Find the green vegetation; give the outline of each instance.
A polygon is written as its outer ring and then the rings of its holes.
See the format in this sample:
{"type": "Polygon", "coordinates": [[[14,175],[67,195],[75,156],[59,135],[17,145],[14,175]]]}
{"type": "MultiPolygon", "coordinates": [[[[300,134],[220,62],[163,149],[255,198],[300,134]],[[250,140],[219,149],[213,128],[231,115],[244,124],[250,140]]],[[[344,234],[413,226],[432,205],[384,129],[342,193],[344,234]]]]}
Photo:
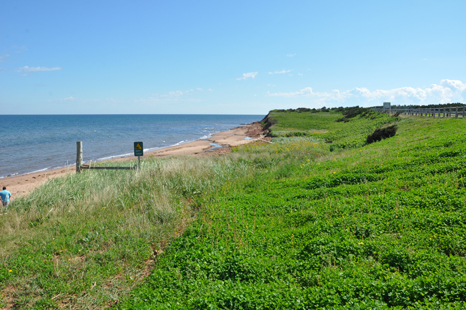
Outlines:
{"type": "Polygon", "coordinates": [[[0,278],[4,306],[13,305],[19,309],[87,308],[98,309],[112,305],[116,309],[302,309],[329,308],[353,309],[420,308],[466,308],[466,204],[464,178],[466,174],[466,124],[462,119],[420,118],[397,118],[362,110],[346,122],[335,122],[345,116],[341,111],[315,112],[311,111],[272,112],[264,122],[273,137],[271,143],[255,143],[235,148],[231,154],[215,157],[150,159],[143,161],[142,172],[91,171],[51,181],[27,197],[13,202],[11,211],[1,219],[0,256],[2,263],[0,278]],[[366,138],[377,128],[395,123],[399,130],[394,136],[365,146],[366,138]]]}
{"type": "MultiPolygon", "coordinates": [[[[463,176],[466,172],[465,123],[461,120],[448,119],[406,118],[398,122],[399,131],[396,136],[370,145],[337,152],[329,152],[325,145],[311,140],[312,136],[323,137],[320,133],[304,137],[274,139],[272,144],[248,145],[234,150],[249,167],[254,173],[241,179],[228,181],[215,193],[183,235],[173,242],[158,262],[151,276],[118,305],[117,309],[248,309],[378,308],[464,308],[466,297],[465,189],[463,176]]],[[[325,129],[329,135],[339,132],[342,140],[345,127],[348,135],[359,132],[360,146],[364,143],[366,132],[375,128],[360,131],[371,123],[363,119],[343,123],[327,122],[341,116],[329,114],[284,113],[290,122],[294,117],[297,129],[325,129]]],[[[282,123],[283,118],[272,128],[272,133],[294,128],[282,123]]],[[[379,118],[371,122],[378,125],[379,118]]]]}
{"type": "Polygon", "coordinates": [[[290,112],[271,112],[264,121],[265,128],[270,128],[270,135],[273,137],[292,137],[307,136],[327,141],[333,142],[330,146],[330,151],[335,151],[341,149],[360,147],[366,143],[366,139],[368,135],[373,133],[375,129],[389,123],[399,120],[386,114],[373,112],[372,110],[355,107],[356,108],[346,108],[339,112],[331,111],[322,113],[304,112],[300,113],[290,112]],[[348,123],[347,126],[340,124],[342,121],[348,123]]]}
{"type": "Polygon", "coordinates": [[[53,309],[57,308],[100,309],[113,303],[149,274],[155,255],[163,250],[166,244],[183,233],[202,203],[204,193],[218,189],[229,178],[240,177],[247,173],[245,164],[226,157],[209,157],[201,160],[194,158],[171,158],[143,160],[141,172],[122,170],[93,170],[52,180],[26,197],[14,200],[8,213],[0,217],[0,287],[3,293],[0,308],[8,306],[17,309],[53,309]]]}

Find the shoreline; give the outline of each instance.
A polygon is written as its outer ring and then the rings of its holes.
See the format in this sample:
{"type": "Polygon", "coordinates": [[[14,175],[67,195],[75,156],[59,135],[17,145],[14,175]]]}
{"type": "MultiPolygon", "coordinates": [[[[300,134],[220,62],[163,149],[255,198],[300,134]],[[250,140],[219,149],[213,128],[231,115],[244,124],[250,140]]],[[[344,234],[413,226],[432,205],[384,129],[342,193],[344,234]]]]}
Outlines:
{"type": "MultiPolygon", "coordinates": [[[[182,156],[208,156],[216,154],[224,154],[229,153],[232,147],[253,142],[259,140],[264,139],[265,135],[259,121],[251,123],[228,130],[219,132],[206,139],[202,139],[145,152],[143,159],[149,157],[182,156]]],[[[12,193],[11,201],[19,197],[26,195],[45,182],[51,179],[65,175],[76,171],[76,165],[66,167],[54,168],[47,170],[37,171],[24,174],[1,178],[0,185],[5,186],[12,193]]],[[[123,157],[113,158],[96,162],[119,162],[137,160],[137,156],[132,155],[123,157]]]]}

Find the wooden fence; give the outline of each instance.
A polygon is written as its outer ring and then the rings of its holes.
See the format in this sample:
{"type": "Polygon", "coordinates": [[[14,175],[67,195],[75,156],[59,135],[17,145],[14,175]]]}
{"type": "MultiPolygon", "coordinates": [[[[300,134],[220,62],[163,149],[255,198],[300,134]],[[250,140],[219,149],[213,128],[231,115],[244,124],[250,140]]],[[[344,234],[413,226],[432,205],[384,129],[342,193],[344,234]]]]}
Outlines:
{"type": "Polygon", "coordinates": [[[83,171],[81,170],[88,169],[109,170],[140,170],[140,162],[139,164],[132,167],[106,167],[108,166],[101,167],[97,166],[93,166],[89,164],[83,164],[83,158],[82,141],[78,141],[76,142],[77,148],[76,169],[76,173],[79,173],[83,171]]]}
{"type": "MultiPolygon", "coordinates": [[[[391,114],[394,114],[398,112],[401,114],[416,116],[433,117],[453,117],[457,118],[460,114],[464,119],[466,112],[466,107],[461,107],[437,108],[406,108],[402,109],[392,108],[391,110],[391,114]]],[[[380,112],[389,112],[380,107],[370,108],[375,111],[380,112]]]]}

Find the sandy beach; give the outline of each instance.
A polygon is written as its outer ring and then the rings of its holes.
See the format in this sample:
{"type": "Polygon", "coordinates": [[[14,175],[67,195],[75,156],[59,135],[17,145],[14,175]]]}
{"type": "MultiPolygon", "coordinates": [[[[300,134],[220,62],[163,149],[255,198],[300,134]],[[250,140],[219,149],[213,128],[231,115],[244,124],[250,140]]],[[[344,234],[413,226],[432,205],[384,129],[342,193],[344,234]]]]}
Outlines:
{"type": "MultiPolygon", "coordinates": [[[[215,154],[224,154],[230,152],[232,147],[264,139],[265,135],[259,122],[255,122],[250,124],[214,134],[210,138],[191,142],[161,149],[145,153],[143,158],[151,157],[174,156],[207,156],[215,154]],[[220,144],[221,148],[216,146],[220,144]]],[[[0,179],[0,187],[6,186],[12,195],[11,200],[27,194],[46,181],[70,173],[74,173],[77,167],[73,166],[72,167],[62,168],[33,173],[0,179]]],[[[133,156],[125,157],[107,160],[113,162],[134,160],[138,157],[133,156]]]]}

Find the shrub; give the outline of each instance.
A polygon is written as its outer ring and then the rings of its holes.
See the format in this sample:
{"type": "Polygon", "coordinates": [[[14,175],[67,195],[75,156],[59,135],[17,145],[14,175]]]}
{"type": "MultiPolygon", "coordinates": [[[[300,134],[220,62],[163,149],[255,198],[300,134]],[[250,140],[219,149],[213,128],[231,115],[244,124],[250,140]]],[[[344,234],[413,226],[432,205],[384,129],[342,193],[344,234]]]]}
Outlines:
{"type": "Polygon", "coordinates": [[[399,127],[395,124],[389,126],[381,128],[377,128],[371,135],[368,135],[366,142],[368,144],[378,141],[380,141],[383,139],[391,137],[395,135],[398,128],[399,127]]]}

